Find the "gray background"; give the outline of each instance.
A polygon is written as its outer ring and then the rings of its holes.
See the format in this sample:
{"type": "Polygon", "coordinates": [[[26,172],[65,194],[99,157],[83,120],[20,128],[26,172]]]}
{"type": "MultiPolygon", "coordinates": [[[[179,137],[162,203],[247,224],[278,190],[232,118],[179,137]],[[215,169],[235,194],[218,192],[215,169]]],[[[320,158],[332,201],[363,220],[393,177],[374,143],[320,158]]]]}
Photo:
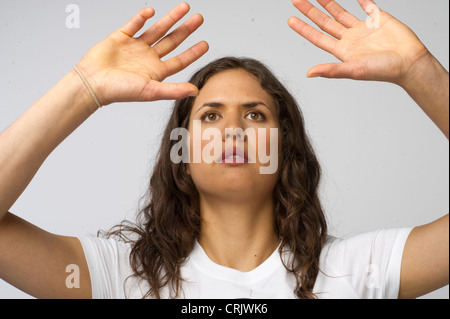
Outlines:
{"type": "MultiPolygon", "coordinates": [[[[209,41],[211,50],[204,58],[169,81],[186,81],[195,70],[212,60],[227,55],[247,56],[259,59],[268,64],[298,99],[304,113],[308,129],[324,170],[321,195],[333,235],[345,236],[382,228],[423,225],[447,214],[449,210],[449,142],[405,92],[391,84],[343,80],[305,79],[306,71],[315,64],[337,61],[333,57],[310,44],[287,26],[287,19],[293,15],[302,16],[288,0],[191,0],[192,13],[201,12],[205,18],[205,25],[176,52],[187,48],[201,40],[209,41]]],[[[62,235],[79,236],[96,233],[98,229],[107,229],[125,218],[133,220],[138,207],[139,198],[145,191],[164,126],[172,106],[171,102],[113,104],[97,112],[52,153],[27,189],[12,208],[12,212],[48,231],[62,235]]],[[[0,131],[6,128],[71,69],[91,47],[123,24],[143,7],[152,6],[158,12],[152,22],[161,17],[180,1],[169,0],[135,1],[103,0],[99,1],[1,0],[0,8],[0,131]],[[72,3],[80,7],[81,24],[79,29],[66,28],[66,6],[72,3]]],[[[449,58],[449,2],[444,0],[378,0],[378,5],[412,28],[429,49],[448,70],[449,58]]],[[[31,297],[0,280],[0,298],[29,298],[31,297]]],[[[356,0],[340,0],[341,4],[362,20],[366,17],[356,0]]],[[[448,286],[425,298],[449,298],[448,286]]]]}

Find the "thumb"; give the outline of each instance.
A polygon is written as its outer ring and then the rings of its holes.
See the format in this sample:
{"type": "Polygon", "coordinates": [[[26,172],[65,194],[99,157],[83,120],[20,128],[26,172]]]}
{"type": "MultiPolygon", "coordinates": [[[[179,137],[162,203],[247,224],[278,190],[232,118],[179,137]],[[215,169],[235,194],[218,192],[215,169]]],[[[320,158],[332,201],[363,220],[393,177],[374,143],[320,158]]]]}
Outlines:
{"type": "Polygon", "coordinates": [[[142,93],[142,98],[146,101],[169,100],[174,100],[183,99],[189,97],[194,97],[198,96],[199,92],[198,88],[194,85],[190,83],[167,83],[152,81],[148,87],[149,88],[142,93]]]}
{"type": "Polygon", "coordinates": [[[363,69],[360,64],[354,63],[331,63],[325,64],[318,65],[310,69],[307,73],[307,77],[311,78],[315,77],[334,78],[343,78],[359,80],[359,79],[363,79],[363,73],[364,75],[363,69]]]}

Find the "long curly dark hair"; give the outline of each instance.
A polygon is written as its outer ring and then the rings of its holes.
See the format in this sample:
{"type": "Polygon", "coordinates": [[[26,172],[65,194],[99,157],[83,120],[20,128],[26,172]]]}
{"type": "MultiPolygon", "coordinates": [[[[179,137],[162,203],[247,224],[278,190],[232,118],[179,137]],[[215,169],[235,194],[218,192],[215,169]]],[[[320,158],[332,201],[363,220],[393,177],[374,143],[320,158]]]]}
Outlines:
{"type": "MultiPolygon", "coordinates": [[[[201,89],[211,77],[223,71],[239,69],[247,71],[258,79],[262,88],[272,96],[277,109],[282,139],[282,155],[279,178],[273,194],[277,235],[281,238],[280,253],[288,248],[294,256],[288,262],[283,260],[284,266],[297,280],[295,295],[299,298],[311,299],[316,297],[313,290],[319,270],[319,257],[327,236],[327,223],[317,194],[321,175],[321,168],[305,130],[304,120],[298,104],[290,93],[265,65],[255,59],[227,57],[212,62],[193,75],[190,82],[201,89]]],[[[143,197],[145,204],[138,214],[136,223],[125,221],[111,229],[105,236],[117,236],[131,244],[130,263],[135,276],[148,282],[150,289],[144,297],[160,298],[160,290],[168,284],[174,297],[179,296],[182,289],[181,267],[189,256],[200,233],[201,223],[198,192],[191,177],[187,172],[187,164],[176,164],[171,161],[170,150],[179,141],[171,140],[170,135],[174,128],[188,128],[194,98],[186,98],[176,102],[165,130],[147,194],[143,197]]]]}

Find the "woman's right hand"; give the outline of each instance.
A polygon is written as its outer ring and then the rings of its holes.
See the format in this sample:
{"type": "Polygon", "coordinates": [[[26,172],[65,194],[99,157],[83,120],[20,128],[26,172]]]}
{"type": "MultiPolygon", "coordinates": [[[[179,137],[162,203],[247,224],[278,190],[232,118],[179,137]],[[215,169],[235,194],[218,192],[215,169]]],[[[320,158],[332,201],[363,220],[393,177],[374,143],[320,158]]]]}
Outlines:
{"type": "Polygon", "coordinates": [[[190,11],[189,4],[182,2],[167,15],[147,30],[140,37],[134,38],[135,34],[143,27],[147,20],[154,16],[155,12],[153,8],[144,8],[125,25],[111,34],[103,41],[94,46],[83,58],[77,66],[93,89],[102,105],[106,105],[116,102],[131,102],[180,99],[198,94],[198,88],[189,83],[162,83],[166,78],[181,71],[204,55],[209,49],[207,42],[201,42],[175,57],[162,61],[161,59],[178,47],[182,42],[202,25],[204,19],[199,13],[193,16],[169,35],[165,36],[170,29],[190,11]]]}

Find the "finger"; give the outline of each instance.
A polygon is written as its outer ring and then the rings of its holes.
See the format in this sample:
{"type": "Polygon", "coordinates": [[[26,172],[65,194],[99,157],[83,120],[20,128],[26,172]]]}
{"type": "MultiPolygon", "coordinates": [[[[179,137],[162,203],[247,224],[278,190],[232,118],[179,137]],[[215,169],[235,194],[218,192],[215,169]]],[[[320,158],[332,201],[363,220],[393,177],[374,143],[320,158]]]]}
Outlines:
{"type": "Polygon", "coordinates": [[[189,12],[190,8],[186,2],[181,3],[173,9],[165,16],[151,27],[147,30],[140,36],[148,45],[152,45],[160,39],[179,21],[189,12]]]}
{"type": "Polygon", "coordinates": [[[153,8],[144,8],[136,15],[131,19],[121,28],[119,30],[123,33],[130,37],[133,37],[145,24],[147,20],[154,16],[155,12],[153,8]]]}
{"type": "Polygon", "coordinates": [[[168,70],[168,76],[172,75],[179,72],[184,69],[204,55],[209,49],[209,46],[205,41],[198,43],[192,47],[181,54],[164,62],[168,70]]]}
{"type": "Polygon", "coordinates": [[[197,87],[190,83],[168,83],[153,81],[148,84],[148,89],[143,92],[141,98],[145,101],[170,100],[176,100],[186,98],[190,96],[197,96],[199,91],[197,87]]]}
{"type": "Polygon", "coordinates": [[[306,16],[323,30],[339,40],[342,36],[342,34],[348,29],[335,20],[330,17],[314,6],[307,0],[293,0],[294,6],[299,10],[306,16]]]}
{"type": "Polygon", "coordinates": [[[372,14],[375,7],[379,7],[375,4],[375,2],[371,0],[357,0],[360,5],[367,14],[370,15],[372,14]]]}
{"type": "Polygon", "coordinates": [[[288,22],[289,26],[295,31],[316,46],[336,56],[335,49],[337,42],[337,40],[330,37],[321,32],[318,31],[303,21],[295,17],[291,17],[288,22]]]}
{"type": "Polygon", "coordinates": [[[318,65],[312,68],[308,71],[307,76],[311,78],[313,77],[336,78],[342,78],[360,80],[364,80],[364,73],[365,75],[364,69],[362,65],[357,63],[330,63],[328,64],[324,64],[318,65]]]}
{"type": "Polygon", "coordinates": [[[203,24],[204,20],[200,14],[196,14],[188,20],[182,25],[164,38],[153,47],[161,58],[165,56],[174,50],[203,24]]]}
{"type": "Polygon", "coordinates": [[[317,0],[336,20],[344,26],[348,28],[350,28],[361,22],[360,20],[355,17],[339,5],[336,1],[330,0],[317,0]]]}

